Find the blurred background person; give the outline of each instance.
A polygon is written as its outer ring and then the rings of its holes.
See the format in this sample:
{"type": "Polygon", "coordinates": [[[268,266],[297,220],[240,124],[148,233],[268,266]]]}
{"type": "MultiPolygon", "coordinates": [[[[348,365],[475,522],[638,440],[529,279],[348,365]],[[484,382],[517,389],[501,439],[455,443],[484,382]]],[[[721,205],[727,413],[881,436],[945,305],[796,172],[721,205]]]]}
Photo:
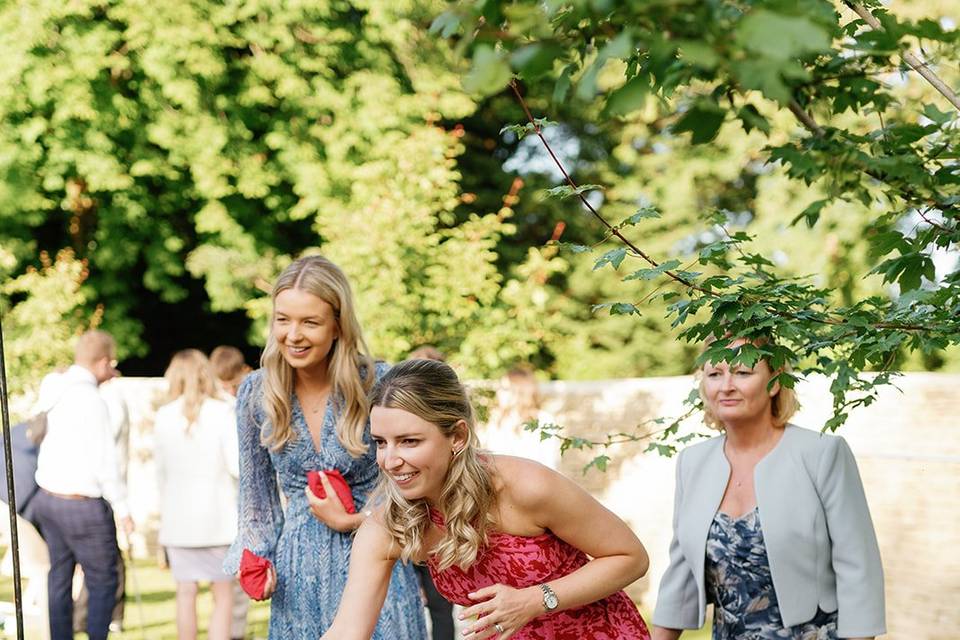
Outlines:
{"type": "Polygon", "coordinates": [[[169,387],[168,403],[158,409],[154,428],[156,465],[158,473],[161,519],[158,542],[166,548],[170,568],[176,583],[176,615],[179,640],[194,640],[197,636],[196,600],[199,582],[210,582],[214,603],[207,635],[212,640],[229,640],[234,578],[223,572],[222,565],[228,549],[237,532],[237,499],[238,453],[233,402],[221,397],[216,378],[206,356],[198,350],[188,349],[175,354],[165,374],[169,387]]]}
{"type": "Polygon", "coordinates": [[[540,425],[555,424],[556,418],[542,409],[539,384],[531,365],[517,365],[510,369],[501,379],[497,388],[494,405],[490,412],[488,421],[481,430],[481,439],[485,449],[501,454],[515,455],[535,460],[555,470],[559,460],[557,441],[553,438],[541,439],[540,430],[530,431],[524,426],[535,419],[540,425]]]}
{"type": "Polygon", "coordinates": [[[38,404],[47,414],[47,428],[38,452],[36,480],[40,489],[32,502],[36,518],[48,547],[50,562],[48,581],[48,603],[51,637],[56,640],[73,638],[73,580],[77,563],[84,571],[84,583],[89,593],[86,630],[90,640],[103,640],[107,637],[119,581],[117,569],[119,553],[115,515],[119,518],[127,535],[133,531],[133,522],[129,514],[125,485],[122,481],[114,431],[108,408],[98,390],[99,386],[117,375],[116,347],[112,335],[92,329],[80,336],[75,347],[75,362],[66,372],[52,374],[42,382],[38,404]]]}
{"type": "MultiPolygon", "coordinates": [[[[117,382],[120,374],[99,387],[99,392],[107,407],[116,449],[121,481],[124,487],[127,487],[127,472],[129,460],[129,443],[130,429],[129,408],[117,382]]],[[[110,630],[117,632],[122,631],[125,608],[125,594],[126,570],[123,553],[117,555],[118,584],[116,594],[116,603],[111,617],[110,630]]],[[[74,592],[78,594],[74,601],[74,632],[79,633],[85,630],[89,594],[83,579],[82,569],[78,568],[74,581],[74,592]]],[[[124,536],[123,543],[125,548],[129,548],[130,541],[124,536]]]]}
{"type": "Polygon", "coordinates": [[[237,396],[237,391],[243,379],[252,369],[246,362],[242,353],[238,348],[226,345],[219,345],[210,353],[210,362],[219,385],[220,389],[233,398],[237,396]]]}
{"type": "MultiPolygon", "coordinates": [[[[220,345],[213,349],[210,355],[210,361],[220,389],[226,399],[234,403],[239,386],[243,379],[252,369],[246,362],[242,353],[238,348],[227,345],[220,345]]],[[[230,634],[231,640],[240,640],[245,637],[250,600],[236,579],[233,583],[233,603],[231,617],[230,634]]]]}

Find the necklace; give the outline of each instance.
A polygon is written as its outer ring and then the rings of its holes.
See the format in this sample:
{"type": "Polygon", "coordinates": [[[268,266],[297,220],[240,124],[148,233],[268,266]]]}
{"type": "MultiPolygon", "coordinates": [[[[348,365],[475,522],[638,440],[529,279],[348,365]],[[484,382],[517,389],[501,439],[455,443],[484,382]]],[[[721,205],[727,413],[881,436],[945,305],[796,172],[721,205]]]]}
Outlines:
{"type": "Polygon", "coordinates": [[[322,410],[326,408],[327,402],[327,395],[324,395],[321,399],[316,402],[314,406],[310,410],[310,414],[318,414],[322,410]]]}
{"type": "Polygon", "coordinates": [[[316,415],[326,408],[329,396],[329,389],[322,392],[308,395],[301,393],[297,394],[300,401],[301,408],[312,415],[316,415]]]}

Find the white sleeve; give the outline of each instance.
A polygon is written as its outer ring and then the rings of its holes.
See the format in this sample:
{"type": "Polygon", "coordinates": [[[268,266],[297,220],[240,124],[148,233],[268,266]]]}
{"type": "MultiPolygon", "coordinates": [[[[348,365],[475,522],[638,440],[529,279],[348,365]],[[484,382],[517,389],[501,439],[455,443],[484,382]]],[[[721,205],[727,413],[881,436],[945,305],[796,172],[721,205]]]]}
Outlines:
{"type": "Polygon", "coordinates": [[[235,428],[236,420],[236,413],[235,408],[232,404],[228,404],[222,414],[222,418],[224,425],[221,431],[221,446],[222,454],[228,473],[235,479],[239,479],[239,449],[237,428],[235,428]]]}
{"type": "Polygon", "coordinates": [[[117,518],[123,518],[129,515],[126,486],[122,481],[116,443],[108,409],[105,403],[98,394],[89,401],[89,412],[92,437],[96,439],[100,461],[97,472],[97,478],[102,495],[111,505],[117,518]]]}

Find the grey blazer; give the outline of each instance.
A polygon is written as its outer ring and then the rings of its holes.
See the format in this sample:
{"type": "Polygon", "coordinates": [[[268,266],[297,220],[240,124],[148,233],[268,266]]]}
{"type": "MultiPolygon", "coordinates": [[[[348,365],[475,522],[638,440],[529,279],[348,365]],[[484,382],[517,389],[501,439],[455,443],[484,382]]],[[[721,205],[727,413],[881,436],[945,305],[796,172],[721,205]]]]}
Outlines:
{"type": "MultiPolygon", "coordinates": [[[[812,620],[818,608],[826,612],[838,611],[838,636],[843,638],[876,636],[885,633],[884,581],[878,545],[856,462],[844,439],[789,425],[775,448],[758,463],[754,472],[755,491],[773,582],[785,628],[812,620]]],[[[722,435],[682,450],[676,462],[676,489],[673,520],[674,534],[670,547],[670,563],[661,581],[653,622],[660,627],[676,629],[701,628],[705,621],[706,598],[704,565],[707,533],[721,502],[731,471],[722,448],[726,437],[722,435]]]]}

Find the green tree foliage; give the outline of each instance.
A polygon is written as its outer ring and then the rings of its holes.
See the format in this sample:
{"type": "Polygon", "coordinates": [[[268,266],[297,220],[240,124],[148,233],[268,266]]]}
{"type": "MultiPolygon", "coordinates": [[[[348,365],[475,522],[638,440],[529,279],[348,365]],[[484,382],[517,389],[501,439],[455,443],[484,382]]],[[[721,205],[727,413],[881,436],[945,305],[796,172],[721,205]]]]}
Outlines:
{"type": "MultiPolygon", "coordinates": [[[[577,275],[596,268],[595,280],[610,297],[599,308],[611,314],[609,328],[623,322],[621,352],[632,338],[651,339],[670,327],[690,343],[727,332],[747,336],[774,333],[781,345],[742,350],[735,357],[750,361],[762,354],[775,362],[800,361],[802,373],[824,373],[832,378],[836,414],[826,427],[838,428],[851,408],[872,402],[875,386],[886,382],[904,353],[941,354],[960,343],[960,263],[957,259],[960,184],[956,98],[948,88],[958,83],[955,61],[960,57],[960,32],[933,16],[897,15],[877,5],[834,4],[825,0],[644,3],[584,0],[548,1],[459,2],[433,23],[472,59],[465,83],[482,93],[500,96],[511,90],[530,111],[510,132],[516,135],[550,133],[535,120],[543,115],[562,124],[573,103],[594,123],[594,132],[611,140],[609,160],[589,166],[567,166],[576,179],[549,191],[571,201],[570,217],[589,211],[596,219],[596,232],[566,249],[577,275]],[[910,67],[932,70],[947,81],[943,96],[910,67]],[[602,184],[604,190],[581,194],[586,183],[602,184]],[[647,322],[654,330],[646,337],[639,331],[647,322]]],[[[716,359],[726,347],[721,341],[703,357],[716,359]]]]}
{"type": "MultiPolygon", "coordinates": [[[[68,364],[72,359],[75,338],[81,333],[99,322],[100,314],[96,311],[92,317],[83,312],[84,296],[80,288],[87,275],[86,265],[74,257],[72,250],[62,250],[53,260],[45,252],[39,256],[40,268],[29,268],[18,277],[7,279],[0,290],[5,302],[2,308],[5,352],[9,390],[12,395],[19,395],[35,386],[43,375],[58,367],[68,364]]],[[[0,272],[6,273],[16,262],[14,255],[0,249],[0,272]]]]}
{"type": "Polygon", "coordinates": [[[500,275],[495,247],[512,230],[510,207],[470,215],[458,209],[462,131],[444,125],[469,115],[476,105],[462,90],[449,47],[426,33],[431,19],[444,6],[438,1],[222,2],[183,0],[157,3],[140,0],[4,3],[0,15],[0,179],[0,236],[20,272],[44,249],[71,246],[91,271],[82,289],[88,311],[102,304],[104,328],[116,334],[125,354],[146,352],[134,311],[144,292],[170,304],[185,298],[191,278],[204,282],[212,313],[244,309],[254,321],[250,340],[262,342],[270,281],[294,255],[315,247],[339,263],[352,279],[375,353],[395,360],[420,343],[434,343],[456,356],[464,342],[472,344],[459,358],[473,375],[482,375],[534,350],[511,306],[518,290],[531,286],[500,275]],[[492,321],[503,335],[493,351],[475,335],[492,321]]]}

